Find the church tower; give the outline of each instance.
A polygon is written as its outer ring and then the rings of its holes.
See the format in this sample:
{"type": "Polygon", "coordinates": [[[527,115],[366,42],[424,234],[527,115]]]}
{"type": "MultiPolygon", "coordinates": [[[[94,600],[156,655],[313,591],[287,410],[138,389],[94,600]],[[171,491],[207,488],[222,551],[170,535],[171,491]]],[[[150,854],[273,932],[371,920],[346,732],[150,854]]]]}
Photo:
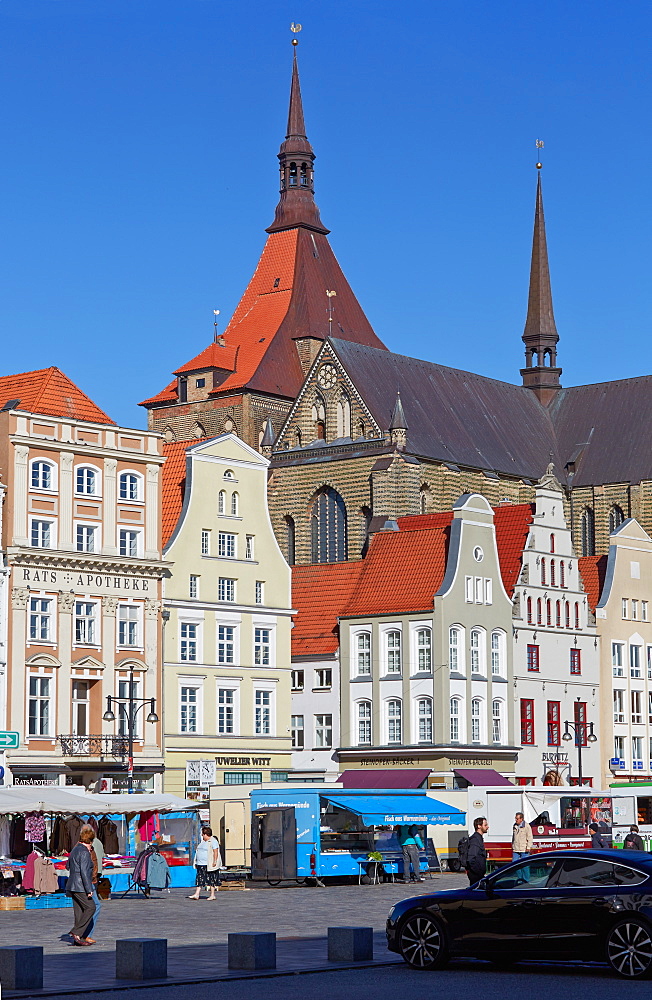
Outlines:
{"type": "Polygon", "coordinates": [[[560,382],[561,368],[557,367],[557,344],[559,339],[554,318],[545,226],[541,180],[541,163],[537,163],[538,175],[527,316],[522,338],[525,344],[526,367],[521,370],[524,386],[533,390],[542,403],[547,406],[561,387],[560,382]]]}
{"type": "Polygon", "coordinates": [[[148,411],[148,427],[163,433],[167,440],[188,440],[233,431],[253,448],[260,449],[270,420],[276,428],[281,426],[321,345],[329,335],[371,347],[384,349],[358,302],[333,253],[314,196],[314,152],[306,134],[295,40],[287,131],[278,155],[280,170],[280,197],[263,252],[248,286],[222,336],[173,373],[174,379],[163,391],[141,403],[148,411]]]}

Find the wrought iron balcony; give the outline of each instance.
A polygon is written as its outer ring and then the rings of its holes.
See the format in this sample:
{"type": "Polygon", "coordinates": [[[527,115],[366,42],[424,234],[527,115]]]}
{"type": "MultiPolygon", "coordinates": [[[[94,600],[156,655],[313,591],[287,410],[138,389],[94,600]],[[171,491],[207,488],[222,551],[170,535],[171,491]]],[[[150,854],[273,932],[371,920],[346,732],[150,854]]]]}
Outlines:
{"type": "Polygon", "coordinates": [[[76,735],[60,735],[56,738],[60,743],[63,756],[70,757],[101,757],[124,758],[128,757],[128,737],[111,735],[76,735]]]}

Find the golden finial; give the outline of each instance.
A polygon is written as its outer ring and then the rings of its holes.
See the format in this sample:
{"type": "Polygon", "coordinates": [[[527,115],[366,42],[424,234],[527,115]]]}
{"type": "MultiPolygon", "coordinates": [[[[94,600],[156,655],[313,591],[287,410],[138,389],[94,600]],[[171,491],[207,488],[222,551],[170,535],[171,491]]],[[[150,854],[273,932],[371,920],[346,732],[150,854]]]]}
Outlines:
{"type": "MultiPolygon", "coordinates": [[[[302,30],[302,25],[299,23],[292,22],[290,26],[290,30],[296,35],[302,30]]],[[[292,39],[292,43],[294,46],[298,45],[298,40],[296,37],[292,39]]]]}
{"type": "MultiPolygon", "coordinates": [[[[540,149],[544,148],[544,141],[541,139],[537,139],[535,145],[537,150],[540,149]]],[[[541,162],[537,162],[535,167],[539,170],[543,167],[541,162]]]]}

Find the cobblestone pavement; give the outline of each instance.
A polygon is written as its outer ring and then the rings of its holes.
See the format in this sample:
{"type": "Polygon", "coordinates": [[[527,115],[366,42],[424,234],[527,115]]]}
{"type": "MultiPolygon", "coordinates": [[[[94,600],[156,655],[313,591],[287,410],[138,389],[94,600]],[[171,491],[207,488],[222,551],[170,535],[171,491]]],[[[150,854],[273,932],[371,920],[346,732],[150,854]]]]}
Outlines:
{"type": "MultiPolygon", "coordinates": [[[[114,898],[103,904],[96,933],[97,945],[82,952],[114,951],[116,938],[163,937],[168,939],[169,946],[225,943],[230,931],[275,931],[278,938],[323,937],[329,925],[347,924],[373,926],[378,932],[383,930],[389,908],[398,900],[408,896],[467,885],[466,876],[447,874],[408,886],[393,882],[364,886],[350,885],[328,886],[324,888],[294,886],[283,888],[255,887],[246,892],[237,891],[219,892],[213,903],[204,898],[197,902],[186,898],[193,889],[175,889],[147,898],[130,896],[114,898]]],[[[72,947],[68,940],[61,941],[73,924],[72,908],[61,909],[0,912],[0,939],[3,944],[41,945],[46,955],[68,953],[77,961],[82,949],[72,947]]]]}

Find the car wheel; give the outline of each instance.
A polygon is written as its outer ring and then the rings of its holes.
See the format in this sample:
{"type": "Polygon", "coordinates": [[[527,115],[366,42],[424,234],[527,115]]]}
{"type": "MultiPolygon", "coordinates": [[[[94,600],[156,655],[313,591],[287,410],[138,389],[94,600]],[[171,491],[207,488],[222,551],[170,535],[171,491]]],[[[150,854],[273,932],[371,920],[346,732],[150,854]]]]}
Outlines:
{"type": "Polygon", "coordinates": [[[401,929],[399,940],[399,949],[404,961],[416,969],[425,970],[432,970],[440,968],[447,964],[450,956],[443,929],[439,921],[424,912],[417,912],[408,917],[401,929]]]}
{"type": "Polygon", "coordinates": [[[652,932],[648,925],[641,920],[632,916],[617,923],[608,932],[606,940],[606,950],[607,960],[612,969],[620,976],[630,979],[639,979],[648,978],[652,972],[652,932]]]}

